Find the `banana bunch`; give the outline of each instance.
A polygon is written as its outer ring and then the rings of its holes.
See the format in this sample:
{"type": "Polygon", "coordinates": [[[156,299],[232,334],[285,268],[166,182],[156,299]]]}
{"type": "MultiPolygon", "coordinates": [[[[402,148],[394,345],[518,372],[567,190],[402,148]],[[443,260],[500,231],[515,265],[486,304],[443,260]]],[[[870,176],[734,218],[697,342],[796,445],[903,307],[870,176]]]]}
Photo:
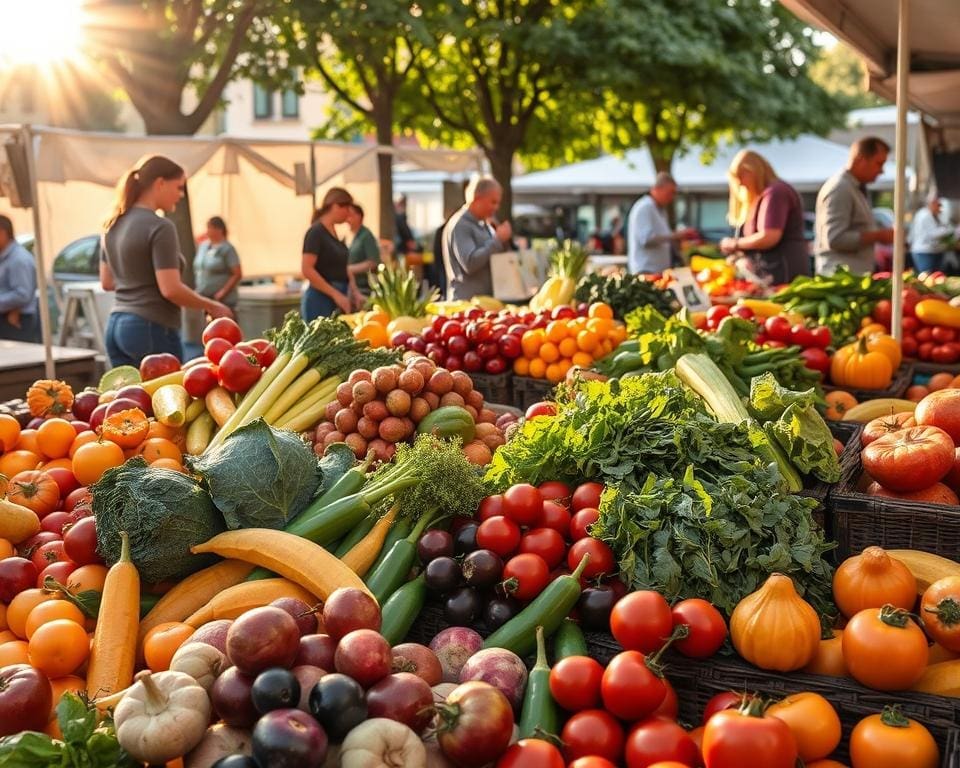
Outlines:
{"type": "Polygon", "coordinates": [[[529,306],[532,311],[549,310],[562,305],[569,305],[573,302],[577,284],[585,269],[588,253],[578,242],[568,240],[564,242],[563,247],[555,251],[550,258],[550,275],[538,292],[530,299],[529,306]]]}

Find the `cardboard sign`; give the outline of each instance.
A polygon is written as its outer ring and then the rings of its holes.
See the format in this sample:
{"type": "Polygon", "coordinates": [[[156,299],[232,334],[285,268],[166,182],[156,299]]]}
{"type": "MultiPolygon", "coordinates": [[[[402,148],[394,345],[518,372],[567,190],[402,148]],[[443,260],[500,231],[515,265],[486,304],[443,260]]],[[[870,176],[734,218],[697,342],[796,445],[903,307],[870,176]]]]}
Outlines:
{"type": "Polygon", "coordinates": [[[692,271],[688,266],[669,270],[673,279],[667,286],[675,295],[682,306],[692,311],[706,311],[712,306],[709,297],[695,279],[692,271]]]}

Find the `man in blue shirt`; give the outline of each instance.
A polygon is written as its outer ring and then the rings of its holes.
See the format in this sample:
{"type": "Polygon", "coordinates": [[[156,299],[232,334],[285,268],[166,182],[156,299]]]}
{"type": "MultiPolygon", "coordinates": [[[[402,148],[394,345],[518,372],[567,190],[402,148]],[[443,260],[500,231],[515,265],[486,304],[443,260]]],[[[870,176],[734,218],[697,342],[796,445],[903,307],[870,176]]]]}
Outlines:
{"type": "Polygon", "coordinates": [[[12,220],[8,217],[0,214],[0,339],[39,343],[41,339],[35,260],[31,253],[15,241],[12,220]]]}

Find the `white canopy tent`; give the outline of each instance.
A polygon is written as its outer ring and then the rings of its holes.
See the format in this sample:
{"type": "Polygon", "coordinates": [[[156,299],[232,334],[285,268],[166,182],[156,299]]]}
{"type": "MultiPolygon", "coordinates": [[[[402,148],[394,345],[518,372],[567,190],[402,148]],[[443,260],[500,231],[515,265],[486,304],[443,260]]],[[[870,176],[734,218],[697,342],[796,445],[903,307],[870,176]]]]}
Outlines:
{"type": "Polygon", "coordinates": [[[458,173],[481,169],[480,153],[401,148],[349,143],[246,140],[219,137],[207,138],[102,134],[26,126],[0,126],[0,145],[18,141],[28,147],[26,169],[9,162],[14,153],[0,152],[0,211],[10,211],[18,232],[35,232],[35,251],[43,269],[38,269],[48,370],[52,376],[46,282],[56,252],[74,239],[100,231],[103,221],[112,209],[117,181],[144,156],[162,154],[183,165],[189,179],[189,201],[194,228],[214,214],[227,220],[231,238],[242,256],[245,275],[297,274],[300,268],[301,246],[316,201],[332,186],[345,186],[366,210],[368,222],[379,220],[379,195],[378,154],[387,152],[408,165],[428,170],[458,173]],[[34,201],[30,212],[18,208],[18,187],[34,201]]]}
{"type": "Polygon", "coordinates": [[[905,259],[903,232],[906,190],[905,163],[908,107],[913,106],[925,114],[929,146],[944,150],[960,150],[960,2],[956,0],[780,0],[784,5],[802,19],[831,33],[851,46],[866,62],[871,90],[896,101],[897,115],[895,214],[897,233],[894,250],[893,311],[893,332],[900,339],[902,310],[902,275],[905,259]]]}

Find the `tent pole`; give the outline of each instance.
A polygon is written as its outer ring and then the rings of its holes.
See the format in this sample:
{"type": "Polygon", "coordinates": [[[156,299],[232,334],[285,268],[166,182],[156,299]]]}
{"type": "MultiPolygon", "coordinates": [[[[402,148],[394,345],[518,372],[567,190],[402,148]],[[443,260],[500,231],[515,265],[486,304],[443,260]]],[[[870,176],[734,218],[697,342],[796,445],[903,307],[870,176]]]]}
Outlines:
{"type": "Polygon", "coordinates": [[[312,217],[317,208],[316,201],[316,193],[317,181],[315,147],[315,143],[312,139],[310,142],[310,167],[311,189],[311,217],[312,217]]]}
{"type": "Polygon", "coordinates": [[[34,229],[34,249],[37,266],[36,275],[38,289],[42,339],[45,356],[45,376],[49,379],[55,378],[55,368],[52,350],[52,333],[47,282],[47,276],[39,208],[40,204],[33,140],[33,133],[30,125],[24,125],[22,129],[31,194],[31,207],[34,229]]]}
{"type": "Polygon", "coordinates": [[[896,96],[897,116],[895,142],[894,236],[892,290],[892,311],[891,324],[892,332],[897,341],[902,341],[902,301],[903,273],[905,265],[905,241],[904,232],[906,189],[907,114],[909,108],[908,95],[908,84],[910,72],[909,9],[909,0],[899,0],[897,68],[897,89],[896,96]]]}

